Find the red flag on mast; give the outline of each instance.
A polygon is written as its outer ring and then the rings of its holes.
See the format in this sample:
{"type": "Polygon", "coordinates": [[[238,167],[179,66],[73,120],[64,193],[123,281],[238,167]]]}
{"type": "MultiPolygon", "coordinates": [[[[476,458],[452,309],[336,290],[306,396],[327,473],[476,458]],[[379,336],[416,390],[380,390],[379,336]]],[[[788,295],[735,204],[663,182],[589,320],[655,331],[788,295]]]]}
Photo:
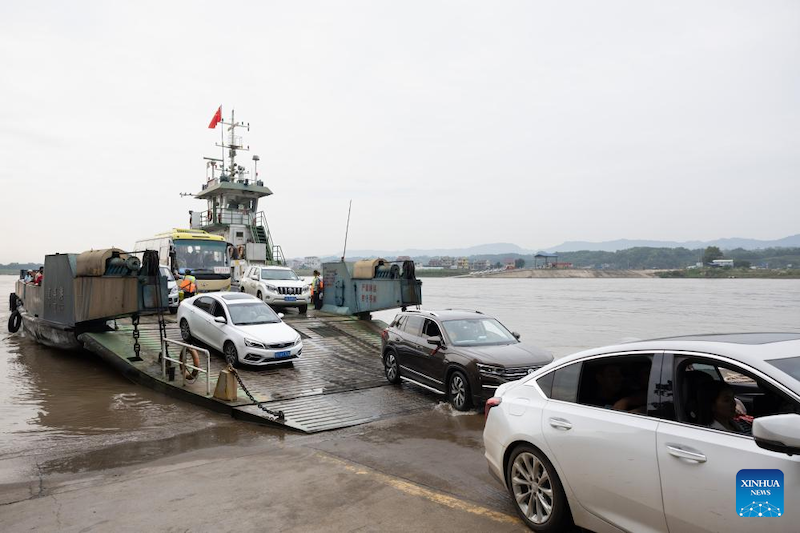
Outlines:
{"type": "Polygon", "coordinates": [[[221,105],[214,115],[209,125],[209,129],[215,129],[216,125],[220,122],[222,121],[221,109],[221,105]]]}

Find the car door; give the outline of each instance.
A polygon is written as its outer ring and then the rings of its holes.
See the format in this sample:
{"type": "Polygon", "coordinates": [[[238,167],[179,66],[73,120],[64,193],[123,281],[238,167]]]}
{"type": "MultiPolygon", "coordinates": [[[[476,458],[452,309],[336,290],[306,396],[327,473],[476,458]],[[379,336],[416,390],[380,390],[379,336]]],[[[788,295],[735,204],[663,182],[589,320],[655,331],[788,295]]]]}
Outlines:
{"type": "Polygon", "coordinates": [[[422,316],[410,314],[404,322],[402,329],[399,333],[399,341],[397,346],[399,363],[401,367],[401,374],[405,377],[422,383],[427,384],[427,381],[419,366],[419,361],[415,352],[420,341],[421,330],[425,319],[422,316]]]}
{"type": "MultiPolygon", "coordinates": [[[[657,399],[655,389],[660,372],[660,353],[642,354],[613,354],[574,363],[556,370],[550,399],[545,406],[541,430],[564,482],[570,487],[578,503],[590,513],[627,531],[665,533],[667,529],[661,498],[661,488],[655,448],[658,419],[654,416],[657,399]],[[612,406],[618,404],[613,400],[598,400],[600,375],[615,366],[624,368],[650,361],[650,372],[645,377],[646,406],[643,413],[615,410],[612,406]]],[[[624,391],[621,385],[617,393],[619,400],[638,393],[624,391]]],[[[631,380],[636,373],[630,370],[624,379],[631,380]]],[[[633,392],[634,387],[629,383],[627,387],[633,392]]]]}
{"type": "Polygon", "coordinates": [[[212,344],[212,310],[215,301],[210,297],[205,296],[197,298],[194,302],[194,308],[193,319],[190,325],[191,330],[194,336],[208,344],[212,344]]]}
{"type": "Polygon", "coordinates": [[[211,311],[211,318],[209,322],[209,337],[208,344],[221,351],[225,341],[228,338],[229,318],[226,312],[225,305],[219,301],[215,301],[211,311]],[[217,317],[224,318],[226,322],[222,323],[216,322],[217,317]]]}
{"type": "Polygon", "coordinates": [[[435,338],[442,339],[441,329],[434,320],[425,317],[420,334],[415,341],[411,349],[411,356],[413,360],[412,366],[427,378],[427,383],[438,389],[445,390],[444,378],[445,372],[444,353],[442,349],[429,343],[429,339],[435,338]]]}
{"type": "MultiPolygon", "coordinates": [[[[755,530],[767,530],[771,532],[794,532],[800,529],[796,520],[774,515],[761,522],[750,518],[758,515],[760,503],[763,518],[767,498],[756,495],[750,500],[737,502],[738,478],[741,470],[780,470],[784,477],[783,491],[789,513],[792,511],[790,502],[797,502],[800,494],[800,458],[759,448],[752,436],[709,427],[694,419],[694,406],[692,400],[692,382],[698,390],[710,387],[713,380],[690,379],[692,373],[710,366],[725,368],[723,374],[749,377],[766,395],[780,395],[781,413],[788,408],[800,413],[798,402],[773,387],[768,379],[754,370],[718,356],[676,353],[667,355],[664,360],[664,377],[670,408],[665,410],[665,417],[657,431],[656,448],[660,470],[665,513],[670,530],[689,533],[724,532],[751,532],[755,530]]],[[[760,413],[766,415],[779,413],[761,408],[760,413]]],[[[731,390],[742,389],[734,385],[742,379],[731,382],[731,390]]]]}

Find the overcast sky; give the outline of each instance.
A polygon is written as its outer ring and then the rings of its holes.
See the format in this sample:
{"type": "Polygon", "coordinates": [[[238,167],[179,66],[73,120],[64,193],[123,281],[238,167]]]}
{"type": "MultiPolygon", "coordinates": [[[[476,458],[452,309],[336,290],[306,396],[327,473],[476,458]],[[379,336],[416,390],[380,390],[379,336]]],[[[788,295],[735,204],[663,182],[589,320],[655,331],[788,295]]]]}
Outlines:
{"type": "Polygon", "coordinates": [[[674,1],[506,2],[372,2],[1,2],[0,7],[0,261],[41,261],[45,254],[111,246],[131,248],[136,240],[187,223],[189,209],[202,210],[205,203],[178,193],[199,191],[205,175],[203,156],[218,156],[219,131],[206,128],[217,106],[252,125],[247,139],[252,149],[239,160],[249,167],[252,154],[260,155],[259,173],[275,194],[261,201],[275,239],[289,257],[341,253],[349,199],[353,199],[349,249],[455,248],[490,242],[511,242],[533,249],[571,240],[651,239],[704,240],[731,236],[772,239],[800,232],[800,1],[674,1]]]}

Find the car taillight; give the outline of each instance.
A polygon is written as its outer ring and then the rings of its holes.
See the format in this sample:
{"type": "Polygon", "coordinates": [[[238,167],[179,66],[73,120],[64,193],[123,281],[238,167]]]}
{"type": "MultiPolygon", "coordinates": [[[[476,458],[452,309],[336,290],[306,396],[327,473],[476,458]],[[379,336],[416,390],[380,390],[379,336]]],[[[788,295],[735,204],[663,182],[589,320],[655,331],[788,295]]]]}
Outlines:
{"type": "Polygon", "coordinates": [[[497,406],[502,402],[502,398],[498,397],[492,397],[486,401],[484,410],[485,414],[485,421],[488,417],[488,415],[491,408],[497,406]]]}
{"type": "Polygon", "coordinates": [[[387,341],[388,339],[388,329],[384,329],[381,333],[381,337],[383,341],[387,341]]]}

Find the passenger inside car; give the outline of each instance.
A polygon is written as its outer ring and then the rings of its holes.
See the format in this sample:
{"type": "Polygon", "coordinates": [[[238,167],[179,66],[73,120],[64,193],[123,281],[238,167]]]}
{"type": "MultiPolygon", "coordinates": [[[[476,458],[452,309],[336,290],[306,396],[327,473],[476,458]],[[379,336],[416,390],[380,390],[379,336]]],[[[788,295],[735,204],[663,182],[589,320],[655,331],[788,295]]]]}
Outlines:
{"type": "Polygon", "coordinates": [[[737,414],[737,405],[734,393],[731,387],[722,381],[712,381],[699,390],[699,423],[714,429],[745,434],[752,434],[752,424],[737,414]]]}
{"type": "Polygon", "coordinates": [[[615,403],[621,399],[624,380],[624,376],[619,365],[613,364],[609,364],[594,369],[594,398],[586,403],[608,408],[613,408],[615,403]]]}

